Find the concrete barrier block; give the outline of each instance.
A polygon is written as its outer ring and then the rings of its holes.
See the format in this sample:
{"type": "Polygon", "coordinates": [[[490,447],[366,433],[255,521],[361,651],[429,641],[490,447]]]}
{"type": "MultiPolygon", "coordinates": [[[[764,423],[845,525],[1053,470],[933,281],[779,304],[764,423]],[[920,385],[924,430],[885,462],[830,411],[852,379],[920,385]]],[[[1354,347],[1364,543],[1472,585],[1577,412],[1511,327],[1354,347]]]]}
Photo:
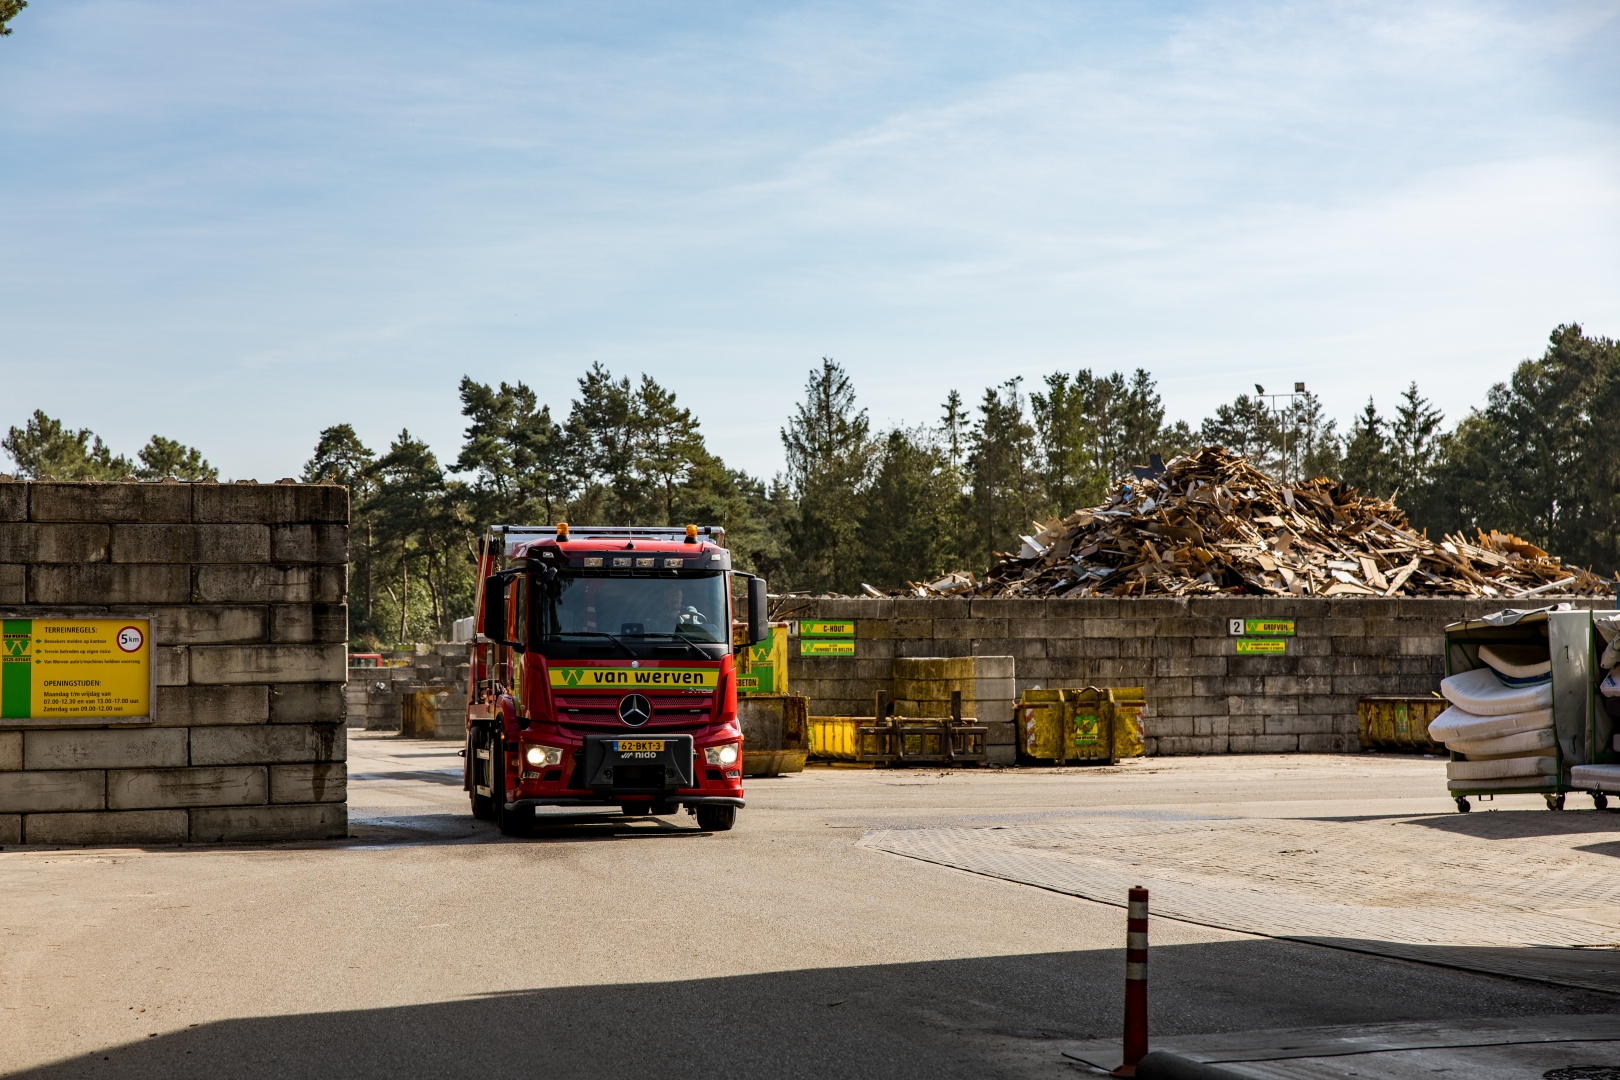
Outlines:
{"type": "Polygon", "coordinates": [[[23,733],[19,731],[0,732],[0,772],[21,770],[23,766],[23,733]]]}
{"type": "Polygon", "coordinates": [[[1015,657],[1011,655],[980,654],[973,657],[973,674],[976,679],[983,681],[1015,678],[1017,666],[1015,657]]]}
{"type": "Polygon", "coordinates": [[[28,731],[24,733],[24,767],[28,770],[81,770],[86,769],[179,767],[187,764],[187,731],[179,728],[145,727],[129,729],[76,729],[28,731]]]}
{"type": "Polygon", "coordinates": [[[270,805],[262,807],[232,807],[190,809],[190,839],[197,843],[228,842],[261,842],[338,839],[348,836],[346,806],[342,803],[325,803],[314,805],[270,805]]]}
{"type": "Polygon", "coordinates": [[[191,520],[191,485],[175,483],[101,482],[34,482],[30,485],[30,520],[37,522],[186,522],[191,520]]]}
{"type": "Polygon", "coordinates": [[[1017,748],[1012,744],[1000,744],[994,745],[986,744],[986,764],[991,765],[1011,766],[1015,764],[1017,748]]]}
{"type": "Polygon", "coordinates": [[[38,812],[100,810],[105,806],[105,773],[97,770],[61,771],[60,770],[0,772],[0,812],[38,812]]]}
{"type": "Polygon", "coordinates": [[[114,812],[28,814],[24,820],[24,841],[29,844],[78,844],[111,845],[134,844],[179,844],[187,841],[189,834],[188,811],[161,809],[114,812]]]}
{"type": "Polygon", "coordinates": [[[1337,734],[1300,734],[1298,741],[1299,752],[1316,753],[1343,753],[1354,752],[1360,749],[1359,738],[1353,735],[1337,734]]]}
{"type": "Polygon", "coordinates": [[[26,521],[28,517],[28,496],[29,486],[26,482],[0,481],[0,521],[7,522],[26,521]]]}
{"type": "Polygon", "coordinates": [[[307,605],[275,605],[271,607],[271,641],[277,643],[342,643],[348,640],[347,606],[343,604],[311,604],[307,605]]]}
{"type": "Polygon", "coordinates": [[[1259,696],[1231,696],[1226,699],[1228,715],[1268,716],[1281,715],[1294,715],[1299,713],[1299,698],[1295,696],[1277,696],[1273,697],[1259,696]]]}
{"type": "Polygon", "coordinates": [[[193,485],[193,520],[208,523],[252,523],[275,524],[299,523],[347,525],[349,518],[348,489],[336,484],[263,484],[240,484],[193,485]]]}
{"type": "Polygon", "coordinates": [[[266,683],[328,682],[340,684],[347,678],[346,648],[343,644],[309,645],[286,644],[258,646],[196,646],[191,648],[190,677],[192,684],[208,685],[266,683]]]}
{"type": "Polygon", "coordinates": [[[346,766],[342,763],[279,765],[270,767],[270,782],[271,802],[309,804],[346,801],[346,766]]]}
{"type": "Polygon", "coordinates": [[[897,618],[890,622],[891,636],[895,639],[908,642],[915,641],[925,641],[933,638],[933,619],[901,619],[897,618]]]}
{"type": "Polygon", "coordinates": [[[152,649],[152,659],[155,669],[156,684],[161,687],[183,686],[189,682],[189,646],[157,646],[152,649]]]}
{"type": "Polygon", "coordinates": [[[1007,621],[994,619],[934,619],[933,624],[933,636],[935,640],[948,639],[969,639],[978,640],[1007,638],[1009,634],[1007,621]]]}
{"type": "Polygon", "coordinates": [[[202,686],[162,687],[158,688],[156,724],[166,727],[186,727],[267,723],[269,719],[269,687],[262,685],[239,685],[235,686],[202,686]]]}
{"type": "Polygon", "coordinates": [[[988,599],[970,598],[969,607],[972,618],[1039,620],[1045,615],[1045,600],[1012,598],[1002,599],[988,599]]]}
{"type": "Polygon", "coordinates": [[[151,563],[226,564],[267,562],[270,556],[269,527],[261,525],[185,525],[117,524],[112,527],[111,560],[116,563],[151,563]]]}
{"type": "Polygon", "coordinates": [[[191,599],[190,569],[185,566],[155,565],[118,565],[102,563],[75,565],[33,565],[28,568],[28,603],[42,605],[127,604],[183,604],[191,599]]]}
{"type": "Polygon", "coordinates": [[[347,527],[340,525],[278,525],[272,527],[271,548],[273,561],[280,563],[311,563],[337,565],[345,565],[348,561],[347,527]]]}
{"type": "Polygon", "coordinates": [[[102,524],[56,524],[0,523],[0,563],[95,563],[107,561],[109,528],[102,524]]]}
{"type": "Polygon", "coordinates": [[[346,728],[334,725],[271,725],[191,728],[191,764],[195,766],[306,763],[341,761],[346,758],[346,728]]]}
{"type": "Polygon", "coordinates": [[[1299,737],[1295,735],[1246,735],[1228,735],[1228,752],[1256,754],[1273,753],[1288,753],[1297,752],[1299,737]]]}
{"type": "Polygon", "coordinates": [[[268,638],[269,614],[265,606],[215,605],[186,604],[176,606],[153,608],[130,607],[126,610],[116,607],[109,609],[110,616],[152,614],[156,639],[168,645],[217,644],[248,644],[265,642],[268,638]]]}
{"type": "Polygon", "coordinates": [[[315,566],[238,565],[200,566],[196,568],[195,599],[200,603],[309,603],[314,600],[320,572],[315,566]]]}
{"type": "Polygon", "coordinates": [[[1044,602],[1045,614],[1049,617],[1056,617],[1068,619],[1108,619],[1120,616],[1123,604],[1135,602],[1114,598],[1095,597],[1097,598],[1051,598],[1044,602]]]}
{"type": "Polygon", "coordinates": [[[112,770],[107,774],[107,805],[110,810],[253,804],[262,804],[269,801],[268,769],[262,767],[216,767],[168,769],[112,770]]]}
{"type": "Polygon", "coordinates": [[[1223,753],[1227,751],[1228,736],[1158,736],[1158,754],[1169,756],[1178,755],[1203,755],[1223,753]]]}
{"type": "Polygon", "coordinates": [[[26,585],[27,573],[26,566],[19,564],[0,564],[0,604],[19,605],[27,603],[27,590],[26,585]]]}
{"type": "Polygon", "coordinates": [[[1227,665],[1222,657],[1175,657],[1153,660],[1153,674],[1159,677],[1219,677],[1227,675],[1227,665]]]}
{"type": "Polygon", "coordinates": [[[22,844],[22,814],[0,814],[0,846],[17,845],[22,844]]]}
{"type": "Polygon", "coordinates": [[[1332,717],[1303,715],[1266,715],[1264,719],[1264,735],[1293,735],[1297,736],[1331,734],[1333,730],[1333,722],[1332,717]]]}

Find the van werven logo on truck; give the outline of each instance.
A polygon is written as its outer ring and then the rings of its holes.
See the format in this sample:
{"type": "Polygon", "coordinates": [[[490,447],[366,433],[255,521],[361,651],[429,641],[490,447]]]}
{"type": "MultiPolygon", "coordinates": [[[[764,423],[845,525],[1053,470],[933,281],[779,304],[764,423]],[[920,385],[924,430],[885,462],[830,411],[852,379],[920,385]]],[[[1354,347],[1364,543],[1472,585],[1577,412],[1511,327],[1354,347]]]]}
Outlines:
{"type": "Polygon", "coordinates": [[[550,684],[553,688],[581,689],[633,687],[644,688],[668,687],[675,688],[712,688],[718,685],[719,672],[717,668],[660,667],[654,668],[604,667],[575,667],[553,666],[549,668],[550,684]]]}

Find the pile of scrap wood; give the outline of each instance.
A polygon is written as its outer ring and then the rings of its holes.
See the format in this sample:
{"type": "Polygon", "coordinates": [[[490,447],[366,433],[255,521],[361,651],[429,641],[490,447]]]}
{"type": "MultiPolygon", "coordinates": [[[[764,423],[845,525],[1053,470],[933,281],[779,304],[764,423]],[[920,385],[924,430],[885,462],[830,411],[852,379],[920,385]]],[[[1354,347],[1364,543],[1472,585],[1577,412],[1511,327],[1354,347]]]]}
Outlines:
{"type": "Polygon", "coordinates": [[[1390,501],[1367,496],[1323,477],[1285,486],[1223,448],[1210,447],[1159,470],[1138,469],[1134,477],[1119,483],[1110,502],[1038,525],[1017,556],[1004,555],[980,582],[954,574],[938,590],[928,584],[912,585],[911,594],[997,597],[1178,595],[1209,593],[1317,596],[1424,596],[1521,597],[1545,595],[1613,595],[1614,583],[1566,565],[1531,543],[1494,531],[1467,542],[1460,534],[1435,542],[1409,528],[1404,514],[1390,501]]]}

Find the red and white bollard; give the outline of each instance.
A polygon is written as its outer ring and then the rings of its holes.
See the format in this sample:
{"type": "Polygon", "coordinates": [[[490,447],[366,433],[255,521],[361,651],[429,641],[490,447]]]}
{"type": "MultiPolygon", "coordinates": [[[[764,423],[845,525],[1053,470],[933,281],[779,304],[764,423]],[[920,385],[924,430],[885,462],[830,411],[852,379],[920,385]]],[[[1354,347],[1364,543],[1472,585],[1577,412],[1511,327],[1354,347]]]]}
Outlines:
{"type": "Polygon", "coordinates": [[[1132,887],[1128,893],[1127,946],[1123,1045],[1123,1060],[1115,1075],[1134,1076],[1138,1064],[1148,1051],[1147,1004],[1147,984],[1149,892],[1146,888],[1132,887]]]}

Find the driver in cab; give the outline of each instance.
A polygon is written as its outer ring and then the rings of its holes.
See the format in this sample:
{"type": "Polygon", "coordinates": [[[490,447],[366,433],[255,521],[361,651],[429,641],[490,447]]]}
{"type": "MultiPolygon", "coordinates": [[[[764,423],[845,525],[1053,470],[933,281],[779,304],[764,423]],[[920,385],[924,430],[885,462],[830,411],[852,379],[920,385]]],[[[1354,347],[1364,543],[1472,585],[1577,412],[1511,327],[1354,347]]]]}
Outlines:
{"type": "Polygon", "coordinates": [[[683,605],[684,594],[682,588],[676,584],[670,584],[663,589],[661,606],[655,625],[659,626],[658,632],[678,633],[683,626],[693,626],[705,622],[702,614],[693,607],[683,605]]]}

